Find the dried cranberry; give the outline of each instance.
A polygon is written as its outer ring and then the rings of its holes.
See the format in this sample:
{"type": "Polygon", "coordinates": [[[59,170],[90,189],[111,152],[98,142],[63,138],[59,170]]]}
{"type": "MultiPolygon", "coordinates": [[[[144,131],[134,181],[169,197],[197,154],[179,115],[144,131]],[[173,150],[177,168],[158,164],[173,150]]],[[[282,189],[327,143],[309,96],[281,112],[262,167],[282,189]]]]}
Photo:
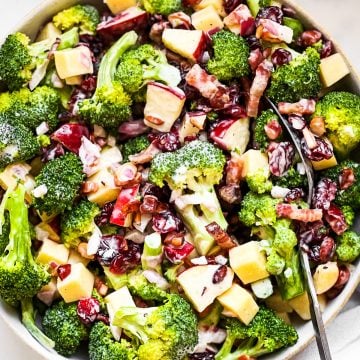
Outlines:
{"type": "Polygon", "coordinates": [[[101,210],[100,214],[95,218],[95,222],[97,226],[103,226],[109,224],[110,218],[112,213],[114,209],[114,203],[112,202],[108,202],[110,203],[106,203],[101,210]]]}
{"type": "Polygon", "coordinates": [[[282,24],[283,20],[283,13],[280,7],[276,6],[270,6],[266,7],[260,8],[255,20],[256,26],[260,25],[259,24],[260,19],[267,19],[271,20],[280,24],[282,24]]]}
{"type": "Polygon", "coordinates": [[[166,186],[165,186],[161,188],[150,183],[145,183],[142,188],[141,191],[141,196],[144,197],[147,195],[152,195],[156,197],[160,201],[165,202],[169,202],[169,199],[171,194],[170,189],[166,186]]]}
{"type": "Polygon", "coordinates": [[[145,195],[143,199],[142,203],[140,206],[140,212],[143,213],[152,214],[156,212],[159,202],[157,198],[153,195],[145,195]]]}
{"type": "Polygon", "coordinates": [[[105,49],[106,45],[103,40],[103,39],[98,36],[95,36],[87,34],[83,34],[81,35],[80,36],[80,42],[82,43],[86,43],[89,47],[95,57],[97,57],[102,54],[102,53],[105,49]]]}
{"type": "Polygon", "coordinates": [[[281,66],[289,63],[292,59],[292,55],[289,51],[285,49],[279,48],[280,49],[276,49],[271,56],[271,60],[274,65],[277,66],[281,66]]]}
{"type": "Polygon", "coordinates": [[[47,162],[52,160],[65,154],[65,152],[64,147],[59,143],[55,143],[57,144],[52,144],[46,148],[42,149],[42,153],[43,153],[41,158],[42,162],[46,163],[47,162]]]}
{"type": "Polygon", "coordinates": [[[346,285],[349,280],[350,276],[350,272],[348,267],[345,265],[340,265],[339,268],[339,275],[337,280],[334,286],[334,288],[342,288],[346,285]]]}
{"type": "Polygon", "coordinates": [[[306,124],[306,122],[303,116],[296,114],[290,114],[288,118],[288,121],[292,127],[296,130],[302,130],[305,128],[306,124]]]}
{"type": "Polygon", "coordinates": [[[223,186],[219,188],[219,195],[222,200],[229,204],[240,204],[241,202],[241,190],[239,185],[234,183],[232,183],[223,186]]]}
{"type": "Polygon", "coordinates": [[[57,273],[59,277],[62,281],[67,277],[70,275],[71,271],[71,264],[65,264],[57,267],[57,273]]]}
{"type": "Polygon", "coordinates": [[[165,211],[160,213],[154,214],[152,219],[153,223],[153,227],[154,231],[164,234],[174,231],[178,231],[182,230],[182,223],[180,219],[170,211],[165,211]]]}
{"type": "Polygon", "coordinates": [[[320,249],[320,245],[314,245],[309,248],[308,253],[307,251],[310,260],[315,262],[318,263],[319,261],[320,249]]]}
{"type": "Polygon", "coordinates": [[[97,317],[100,312],[100,304],[98,300],[94,298],[90,297],[91,298],[87,298],[79,300],[77,306],[77,314],[81,322],[86,325],[90,325],[91,324],[97,320],[97,317]]]}
{"type": "Polygon", "coordinates": [[[205,352],[189,354],[189,356],[188,354],[189,360],[215,360],[215,353],[209,351],[205,351],[205,352]]]}
{"type": "Polygon", "coordinates": [[[172,244],[168,244],[164,246],[164,253],[167,259],[172,263],[177,264],[184,260],[194,249],[194,246],[185,240],[181,246],[173,246],[172,244]]]}
{"type": "Polygon", "coordinates": [[[348,228],[344,215],[342,211],[339,207],[332,203],[329,208],[329,209],[325,211],[324,216],[324,217],[326,221],[330,226],[333,231],[338,235],[340,235],[345,232],[348,228]]]}
{"type": "Polygon", "coordinates": [[[300,188],[294,188],[287,192],[287,193],[284,198],[284,201],[288,203],[295,202],[296,202],[304,198],[305,194],[304,190],[300,188]]]}
{"type": "Polygon", "coordinates": [[[93,75],[86,75],[83,80],[79,86],[81,90],[87,93],[93,93],[96,89],[97,81],[97,77],[93,75]]]}
{"type": "Polygon", "coordinates": [[[99,313],[96,318],[97,321],[100,321],[107,325],[110,325],[110,321],[109,316],[108,316],[104,314],[99,313]]]}
{"type": "Polygon", "coordinates": [[[119,126],[118,131],[120,138],[120,140],[123,141],[129,138],[131,138],[136,137],[145,133],[149,131],[149,127],[145,125],[143,120],[134,120],[130,121],[124,122],[119,126]]]}
{"type": "Polygon", "coordinates": [[[353,185],[355,181],[355,177],[353,169],[349,168],[343,168],[340,175],[339,176],[339,186],[341,190],[343,190],[347,189],[353,185]]]}
{"type": "Polygon", "coordinates": [[[314,208],[327,210],[330,206],[330,203],[335,199],[337,191],[337,187],[336,183],[331,180],[327,178],[323,178],[318,182],[314,191],[312,202],[312,205],[314,208]]]}
{"type": "Polygon", "coordinates": [[[333,45],[332,41],[328,40],[326,41],[325,41],[323,45],[321,50],[320,51],[320,55],[321,59],[328,57],[333,53],[333,45]]]}
{"type": "Polygon", "coordinates": [[[134,269],[140,264],[141,260],[141,249],[139,245],[131,241],[128,241],[128,245],[127,249],[120,252],[113,260],[110,265],[110,271],[116,274],[123,274],[130,270],[134,269]]]}
{"type": "Polygon", "coordinates": [[[326,236],[322,242],[319,249],[319,260],[321,263],[325,263],[331,260],[334,255],[335,251],[335,246],[336,248],[335,242],[333,238],[329,236],[326,236]]]}
{"type": "Polygon", "coordinates": [[[227,273],[227,266],[223,265],[221,265],[215,272],[212,279],[213,284],[217,284],[223,281],[227,273]]]}
{"type": "Polygon", "coordinates": [[[292,17],[292,18],[296,16],[296,11],[292,7],[283,5],[282,8],[282,9],[284,16],[291,17],[292,17]]]}
{"type": "Polygon", "coordinates": [[[250,35],[252,36],[248,36],[246,39],[251,51],[258,49],[262,50],[262,47],[260,41],[255,35],[250,35]]]}
{"type": "Polygon", "coordinates": [[[306,47],[311,46],[315,44],[319,41],[320,41],[322,37],[322,33],[320,31],[316,30],[306,30],[308,31],[304,31],[299,37],[296,42],[300,46],[306,47]]]}
{"type": "Polygon", "coordinates": [[[269,164],[271,173],[276,176],[281,176],[291,167],[295,154],[295,150],[293,145],[289,142],[281,142],[279,143],[271,143],[268,148],[269,158],[269,164]]]}
{"type": "Polygon", "coordinates": [[[316,138],[317,147],[313,149],[309,149],[306,142],[304,138],[301,141],[301,145],[304,155],[309,159],[313,161],[318,161],[327,160],[334,156],[333,149],[331,143],[325,140],[326,139],[316,138]]]}
{"type": "Polygon", "coordinates": [[[100,264],[105,266],[109,266],[114,259],[118,256],[120,252],[128,250],[128,245],[126,241],[122,236],[118,235],[104,235],[101,239],[99,247],[97,252],[96,257],[100,264]]]}
{"type": "Polygon", "coordinates": [[[181,145],[177,134],[171,132],[167,132],[169,133],[149,134],[149,139],[156,147],[162,151],[167,152],[171,152],[176,150],[180,148],[181,145]]]}
{"type": "Polygon", "coordinates": [[[322,221],[316,221],[318,222],[308,223],[297,223],[298,227],[297,232],[300,242],[301,245],[306,247],[308,245],[321,243],[322,240],[327,236],[329,231],[322,221]]]}

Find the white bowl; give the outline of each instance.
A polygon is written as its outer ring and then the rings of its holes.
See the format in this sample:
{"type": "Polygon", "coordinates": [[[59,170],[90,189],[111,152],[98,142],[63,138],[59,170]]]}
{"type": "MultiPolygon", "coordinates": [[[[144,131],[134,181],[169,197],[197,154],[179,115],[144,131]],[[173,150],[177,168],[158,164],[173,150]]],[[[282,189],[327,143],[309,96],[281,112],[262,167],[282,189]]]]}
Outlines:
{"type": "MultiPolygon", "coordinates": [[[[24,32],[33,38],[35,37],[40,25],[47,21],[60,10],[78,3],[91,3],[98,6],[102,6],[103,0],[89,0],[85,1],[67,0],[44,0],[41,4],[32,11],[12,32],[19,31],[24,32]]],[[[35,351],[46,359],[51,360],[60,360],[65,358],[55,353],[49,351],[36,342],[22,325],[17,312],[0,301],[0,316],[19,337],[29,346],[35,351]]],[[[360,260],[358,260],[352,269],[352,273],[350,279],[345,288],[340,295],[329,303],[323,315],[324,322],[328,323],[333,320],[345,305],[355,290],[360,281],[360,260]]],[[[306,347],[314,337],[314,332],[310,321],[296,324],[299,335],[298,343],[293,346],[268,357],[265,359],[278,360],[284,360],[289,359],[306,347]]],[[[284,0],[283,3],[292,6],[297,12],[298,16],[308,28],[318,28],[329,39],[333,41],[337,52],[342,52],[341,48],[334,41],[330,35],[307,14],[304,10],[291,0],[284,0]]],[[[354,69],[348,61],[348,64],[352,73],[335,85],[335,88],[345,89],[356,93],[360,93],[360,80],[354,69]]],[[[85,355],[83,356],[73,357],[73,359],[80,360],[86,359],[85,355]]]]}

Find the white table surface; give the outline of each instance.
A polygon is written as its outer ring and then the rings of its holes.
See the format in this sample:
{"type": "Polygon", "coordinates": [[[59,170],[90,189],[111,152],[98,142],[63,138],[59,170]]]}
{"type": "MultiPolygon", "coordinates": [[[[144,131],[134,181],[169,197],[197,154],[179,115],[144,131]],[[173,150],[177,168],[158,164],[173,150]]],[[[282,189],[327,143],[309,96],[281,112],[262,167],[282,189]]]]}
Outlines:
{"type": "MultiPolygon", "coordinates": [[[[343,47],[352,62],[360,73],[360,43],[358,39],[360,32],[359,20],[360,6],[360,0],[348,0],[344,1],[338,0],[298,0],[298,3],[309,9],[318,22],[330,31],[343,47]]],[[[0,38],[4,37],[10,30],[15,25],[20,21],[22,17],[38,4],[42,0],[0,0],[0,38]]],[[[5,360],[22,360],[25,358],[31,360],[44,360],[19,340],[0,320],[0,358],[5,360]]],[[[340,325],[335,321],[328,331],[331,335],[336,336],[337,332],[344,331],[344,329],[340,329],[340,325]]],[[[346,359],[352,359],[360,358],[353,353],[355,349],[360,350],[360,343],[358,340],[353,346],[346,359]]],[[[314,353],[309,351],[304,353],[301,357],[297,357],[297,360],[316,360],[314,353]]],[[[357,293],[352,299],[347,308],[360,304],[360,297],[357,293]]],[[[359,322],[355,325],[360,327],[359,322]]]]}

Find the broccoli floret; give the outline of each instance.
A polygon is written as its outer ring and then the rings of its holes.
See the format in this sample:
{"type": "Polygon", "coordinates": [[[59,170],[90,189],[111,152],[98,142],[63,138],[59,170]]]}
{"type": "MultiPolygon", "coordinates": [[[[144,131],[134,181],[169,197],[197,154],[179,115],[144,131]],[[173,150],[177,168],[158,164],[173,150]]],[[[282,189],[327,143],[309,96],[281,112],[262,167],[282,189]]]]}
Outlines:
{"type": "Polygon", "coordinates": [[[93,232],[96,226],[94,219],[100,212],[98,205],[87,200],[82,200],[76,206],[64,213],[61,219],[61,238],[66,247],[71,248],[77,248],[82,238],[88,238],[93,232]]]}
{"type": "Polygon", "coordinates": [[[242,207],[239,213],[239,217],[243,224],[249,227],[254,226],[273,225],[276,221],[276,206],[280,200],[272,198],[270,195],[264,194],[256,194],[252,192],[248,192],[245,196],[242,202],[242,207]]]}
{"type": "Polygon", "coordinates": [[[267,96],[277,103],[282,101],[291,102],[295,102],[303,98],[307,98],[316,97],[321,89],[320,72],[320,54],[314,49],[309,47],[301,54],[295,58],[290,63],[278,67],[272,75],[270,88],[267,91],[267,96]]]}
{"type": "Polygon", "coordinates": [[[128,162],[129,160],[129,156],[137,154],[144,150],[150,145],[150,142],[145,134],[140,136],[136,137],[129,140],[127,142],[122,145],[121,150],[123,156],[123,160],[124,162],[128,162]]]}
{"type": "MultiPolygon", "coordinates": [[[[15,306],[22,300],[26,298],[32,298],[43,286],[49,282],[51,278],[45,267],[36,263],[31,252],[31,244],[30,227],[28,217],[28,208],[25,202],[25,188],[22,184],[18,184],[13,191],[10,187],[5,194],[1,206],[1,211],[8,211],[10,218],[10,225],[9,242],[4,252],[0,258],[0,295],[3,300],[9,304],[15,306]]],[[[3,215],[0,216],[3,220],[3,215]]]]}
{"type": "Polygon", "coordinates": [[[92,123],[111,129],[115,129],[121,122],[128,119],[131,114],[131,107],[132,102],[130,97],[124,90],[120,82],[114,80],[116,70],[119,60],[125,51],[135,44],[138,38],[137,34],[133,30],[122,36],[106,53],[102,59],[99,67],[96,91],[92,98],[86,99],[79,103],[79,111],[82,117],[88,120],[92,123]]]}
{"type": "Polygon", "coordinates": [[[138,349],[139,360],[173,360],[182,359],[185,355],[193,350],[198,341],[197,320],[196,316],[188,302],[178,295],[171,294],[162,306],[148,308],[122,307],[116,312],[113,324],[122,328],[130,335],[139,340],[141,344],[138,349]]]}
{"type": "Polygon", "coordinates": [[[307,179],[306,175],[302,175],[293,167],[291,167],[286,173],[279,177],[274,176],[272,179],[275,185],[282,187],[291,189],[293,188],[297,188],[301,187],[302,188],[307,186],[307,179]]]}
{"type": "Polygon", "coordinates": [[[136,350],[130,342],[124,339],[117,341],[113,338],[110,327],[102,322],[97,322],[92,328],[90,332],[89,339],[89,360],[136,360],[138,359],[136,350]]]}
{"type": "Polygon", "coordinates": [[[143,86],[148,82],[152,80],[163,82],[167,85],[175,87],[180,83],[181,79],[180,71],[175,67],[167,63],[167,59],[164,53],[156,49],[151,44],[146,44],[134,49],[130,50],[125,53],[120,60],[120,62],[115,75],[115,80],[119,81],[126,91],[131,94],[135,94],[141,91],[143,86]]]}
{"type": "Polygon", "coordinates": [[[60,104],[60,98],[56,90],[46,86],[38,87],[32,92],[25,88],[12,93],[2,93],[0,96],[0,119],[5,119],[12,124],[21,124],[33,130],[35,130],[41,123],[45,122],[51,130],[55,129],[58,123],[58,115],[60,104]]]}
{"type": "Polygon", "coordinates": [[[276,251],[270,248],[267,257],[266,264],[266,268],[269,273],[273,275],[280,275],[284,270],[286,265],[285,263],[285,259],[279,255],[276,251]]]}
{"type": "Polygon", "coordinates": [[[355,179],[354,183],[346,189],[341,190],[336,193],[335,203],[341,206],[345,205],[350,206],[354,209],[360,209],[360,164],[357,163],[351,160],[345,160],[336,166],[332,168],[326,170],[323,174],[324,177],[332,180],[339,184],[339,177],[344,169],[349,169],[353,170],[354,175],[355,179]]]}
{"type": "Polygon", "coordinates": [[[343,205],[342,207],[341,205],[341,210],[344,216],[346,224],[350,227],[352,226],[355,218],[355,212],[352,208],[352,207],[347,205],[343,205]]]}
{"type": "Polygon", "coordinates": [[[210,58],[207,64],[207,70],[221,81],[228,81],[232,79],[241,77],[249,74],[250,70],[248,59],[250,53],[249,51],[249,47],[245,39],[229,31],[222,30],[214,35],[212,37],[214,56],[210,58]]]}
{"type": "Polygon", "coordinates": [[[205,226],[215,221],[222,229],[227,229],[227,222],[222,212],[221,207],[214,188],[214,185],[219,183],[223,175],[223,168],[225,164],[225,157],[221,150],[210,143],[196,140],[189,143],[179,150],[174,152],[160,153],[153,159],[149,176],[149,180],[161,188],[165,181],[171,189],[179,193],[175,202],[175,206],[185,225],[192,235],[198,252],[202,255],[206,255],[213,245],[214,241],[213,237],[207,232],[205,226]]]}
{"type": "Polygon", "coordinates": [[[180,0],[142,0],[142,3],[146,11],[152,14],[159,14],[164,15],[166,16],[171,14],[182,10],[182,1],[180,0]]]}
{"type": "Polygon", "coordinates": [[[262,150],[266,150],[269,144],[269,139],[265,131],[265,126],[270,123],[270,122],[275,121],[279,122],[279,119],[277,115],[271,110],[266,110],[261,113],[261,115],[256,119],[255,123],[254,134],[254,140],[257,146],[262,150]]]}
{"type": "Polygon", "coordinates": [[[88,329],[80,320],[77,314],[77,303],[66,303],[63,301],[59,301],[51,306],[46,312],[42,320],[42,325],[45,335],[47,336],[55,342],[55,350],[60,354],[64,356],[72,356],[78,349],[82,342],[88,338],[88,329]]]}
{"type": "Polygon", "coordinates": [[[271,191],[272,187],[272,183],[269,179],[270,173],[269,169],[265,168],[261,168],[263,169],[259,169],[255,172],[247,175],[246,177],[246,181],[251,191],[260,194],[271,191]]]}
{"type": "Polygon", "coordinates": [[[313,116],[319,116],[324,118],[325,126],[327,131],[327,135],[333,146],[335,151],[339,157],[344,158],[359,144],[360,140],[360,96],[358,95],[347,92],[331,92],[326,95],[317,103],[315,112],[313,116]]]}
{"type": "Polygon", "coordinates": [[[360,255],[360,236],[353,231],[346,231],[341,235],[336,237],[336,245],[337,243],[336,252],[339,260],[350,263],[355,261],[360,255]]]}
{"type": "Polygon", "coordinates": [[[63,213],[66,209],[71,210],[75,198],[78,194],[82,182],[84,178],[82,163],[76,155],[72,153],[68,153],[45,164],[36,179],[36,186],[45,185],[46,187],[46,194],[42,197],[33,198],[33,206],[40,212],[50,215],[63,213]]]}
{"type": "Polygon", "coordinates": [[[224,321],[227,334],[225,341],[222,347],[215,357],[216,360],[233,360],[241,358],[243,356],[257,357],[271,353],[279,349],[290,346],[296,343],[298,339],[298,335],[295,328],[291,325],[287,324],[281,319],[271,310],[261,305],[259,311],[249,325],[247,326],[235,318],[228,318],[224,321]]]}
{"type": "Polygon", "coordinates": [[[76,5],[60,12],[53,17],[53,21],[56,27],[63,31],[67,31],[74,27],[79,27],[81,34],[95,34],[97,26],[100,21],[100,16],[98,10],[94,6],[88,5],[76,5]]]}

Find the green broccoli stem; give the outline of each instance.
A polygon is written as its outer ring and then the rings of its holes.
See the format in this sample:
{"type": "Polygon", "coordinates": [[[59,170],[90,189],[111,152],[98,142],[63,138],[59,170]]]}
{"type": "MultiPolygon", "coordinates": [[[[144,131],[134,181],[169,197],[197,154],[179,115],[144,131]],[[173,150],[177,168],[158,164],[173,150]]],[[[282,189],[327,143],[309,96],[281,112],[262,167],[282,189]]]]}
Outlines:
{"type": "Polygon", "coordinates": [[[130,47],[135,45],[137,41],[138,37],[135,31],[130,31],[123,35],[106,53],[101,61],[98,73],[97,82],[97,89],[98,89],[105,85],[111,87],[113,82],[116,71],[117,66],[119,59],[130,47]]]}
{"type": "Polygon", "coordinates": [[[75,46],[79,43],[79,29],[76,27],[73,28],[59,36],[60,40],[59,46],[58,46],[57,50],[61,50],[74,47],[75,46]]]}
{"type": "Polygon", "coordinates": [[[25,327],[34,338],[42,345],[47,348],[53,349],[55,346],[55,342],[49,338],[37,327],[35,321],[36,315],[31,298],[21,300],[22,322],[25,327]]]}
{"type": "Polygon", "coordinates": [[[173,66],[168,64],[158,63],[155,61],[149,60],[150,66],[143,66],[143,80],[154,80],[164,82],[170,86],[177,86],[181,80],[181,77],[178,69],[173,66]]]}
{"type": "Polygon", "coordinates": [[[162,274],[161,261],[162,256],[163,252],[163,248],[160,234],[153,233],[155,234],[145,237],[143,252],[141,257],[142,267],[145,270],[154,270],[160,274],[162,274]]]}
{"type": "Polygon", "coordinates": [[[233,347],[235,340],[235,338],[234,338],[228,334],[221,348],[215,356],[215,360],[232,360],[232,359],[236,360],[240,357],[230,357],[232,356],[231,351],[233,347]]]}
{"type": "Polygon", "coordinates": [[[254,338],[250,338],[246,340],[241,343],[240,348],[234,352],[229,354],[221,359],[222,360],[236,360],[241,358],[241,356],[258,357],[268,354],[270,351],[263,347],[263,343],[262,343],[261,339],[254,338]]]}

